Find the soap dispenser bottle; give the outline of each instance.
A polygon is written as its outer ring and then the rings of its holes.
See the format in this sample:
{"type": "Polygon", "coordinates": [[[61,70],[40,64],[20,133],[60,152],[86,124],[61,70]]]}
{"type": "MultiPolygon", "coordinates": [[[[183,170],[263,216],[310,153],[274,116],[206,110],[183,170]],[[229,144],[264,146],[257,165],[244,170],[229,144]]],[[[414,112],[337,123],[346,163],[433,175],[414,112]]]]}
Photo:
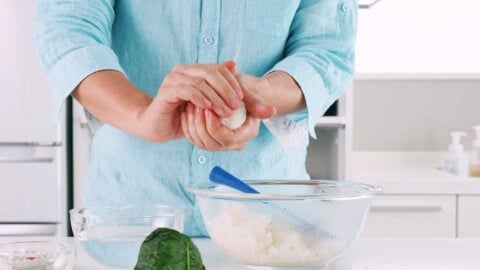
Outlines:
{"type": "Polygon", "coordinates": [[[470,167],[470,176],[475,177],[480,177],[480,126],[475,126],[473,127],[475,134],[475,138],[473,142],[473,147],[471,156],[470,167]]]}
{"type": "Polygon", "coordinates": [[[469,159],[468,155],[464,151],[464,147],[461,143],[461,138],[466,136],[466,132],[454,131],[450,133],[452,141],[448,148],[448,152],[443,155],[442,162],[442,170],[446,171],[459,176],[465,177],[469,177],[469,159]]]}

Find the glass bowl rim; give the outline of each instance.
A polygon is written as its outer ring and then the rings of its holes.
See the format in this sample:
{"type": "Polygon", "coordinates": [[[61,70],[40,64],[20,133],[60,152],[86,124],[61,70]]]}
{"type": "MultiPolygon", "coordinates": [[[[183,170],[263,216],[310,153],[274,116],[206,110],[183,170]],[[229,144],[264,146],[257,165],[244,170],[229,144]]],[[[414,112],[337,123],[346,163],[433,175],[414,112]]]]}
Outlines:
{"type": "Polygon", "coordinates": [[[50,241],[44,240],[46,241],[20,241],[0,244],[0,254],[3,248],[4,249],[10,247],[14,247],[19,246],[19,247],[32,245],[33,244],[42,244],[55,245],[61,253],[70,252],[74,251],[74,247],[72,244],[62,241],[50,241]]]}
{"type": "Polygon", "coordinates": [[[337,187],[353,187],[358,189],[358,191],[345,194],[271,194],[263,194],[247,193],[223,191],[216,191],[211,189],[219,185],[211,182],[203,183],[186,189],[197,196],[219,199],[249,201],[258,201],[271,200],[276,201],[280,200],[284,201],[293,200],[350,200],[368,198],[380,193],[382,189],[380,186],[368,183],[355,182],[336,180],[321,180],[313,179],[311,180],[245,180],[245,182],[253,186],[260,185],[306,185],[311,186],[324,184],[325,185],[337,187]]]}
{"type": "Polygon", "coordinates": [[[152,218],[161,217],[172,216],[180,214],[185,214],[186,209],[182,206],[165,204],[130,204],[119,207],[111,206],[106,206],[75,208],[70,210],[69,212],[72,218],[74,217],[97,218],[152,218]],[[136,208],[159,209],[167,209],[172,212],[158,214],[142,215],[98,215],[91,212],[95,212],[95,210],[112,210],[118,212],[130,208],[136,208]],[[91,210],[93,211],[86,211],[91,210]]]}

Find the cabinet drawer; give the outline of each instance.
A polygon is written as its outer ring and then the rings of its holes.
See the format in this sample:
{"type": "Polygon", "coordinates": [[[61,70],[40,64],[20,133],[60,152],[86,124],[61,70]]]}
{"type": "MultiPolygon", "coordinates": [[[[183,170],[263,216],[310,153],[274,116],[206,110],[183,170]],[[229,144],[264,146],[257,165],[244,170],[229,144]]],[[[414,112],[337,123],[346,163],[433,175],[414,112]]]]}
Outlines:
{"type": "Polygon", "coordinates": [[[458,237],[480,237],[480,196],[472,196],[460,195],[458,202],[458,237]]]}
{"type": "Polygon", "coordinates": [[[0,163],[0,206],[0,224],[11,223],[36,222],[57,222],[59,218],[58,216],[59,182],[57,171],[56,161],[43,163],[0,163]]]}
{"type": "Polygon", "coordinates": [[[455,237],[456,233],[456,196],[384,196],[380,195],[373,199],[363,235],[363,236],[386,237],[455,237]]]}

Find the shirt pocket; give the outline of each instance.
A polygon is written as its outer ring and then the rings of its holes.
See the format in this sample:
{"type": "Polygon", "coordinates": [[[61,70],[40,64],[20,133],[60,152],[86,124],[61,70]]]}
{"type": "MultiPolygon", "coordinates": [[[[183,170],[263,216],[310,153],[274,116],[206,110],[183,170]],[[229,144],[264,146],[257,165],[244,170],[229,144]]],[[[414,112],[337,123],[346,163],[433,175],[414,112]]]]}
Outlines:
{"type": "Polygon", "coordinates": [[[297,9],[299,5],[299,0],[245,0],[245,29],[258,32],[262,34],[278,37],[279,36],[288,36],[289,28],[297,9]]]}

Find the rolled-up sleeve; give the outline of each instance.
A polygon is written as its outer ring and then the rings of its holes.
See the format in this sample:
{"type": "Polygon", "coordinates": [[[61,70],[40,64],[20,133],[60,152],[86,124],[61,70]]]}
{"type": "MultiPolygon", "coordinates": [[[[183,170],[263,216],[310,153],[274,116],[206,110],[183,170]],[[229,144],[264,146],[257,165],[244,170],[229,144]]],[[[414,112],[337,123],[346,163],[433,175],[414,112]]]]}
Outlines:
{"type": "Polygon", "coordinates": [[[268,72],[277,71],[283,71],[292,76],[302,90],[307,106],[307,114],[302,114],[308,117],[308,127],[310,135],[315,138],[315,125],[328,108],[342,95],[353,78],[354,68],[354,53],[357,25],[357,5],[355,0],[302,0],[292,23],[285,49],[285,57],[268,72]]]}
{"type": "Polygon", "coordinates": [[[48,79],[53,93],[54,111],[57,116],[65,98],[71,93],[84,78],[93,73],[100,70],[116,70],[124,73],[120,65],[118,58],[111,48],[111,29],[115,17],[114,8],[114,0],[40,0],[37,9],[35,32],[35,42],[40,60],[47,73],[48,79]]]}

